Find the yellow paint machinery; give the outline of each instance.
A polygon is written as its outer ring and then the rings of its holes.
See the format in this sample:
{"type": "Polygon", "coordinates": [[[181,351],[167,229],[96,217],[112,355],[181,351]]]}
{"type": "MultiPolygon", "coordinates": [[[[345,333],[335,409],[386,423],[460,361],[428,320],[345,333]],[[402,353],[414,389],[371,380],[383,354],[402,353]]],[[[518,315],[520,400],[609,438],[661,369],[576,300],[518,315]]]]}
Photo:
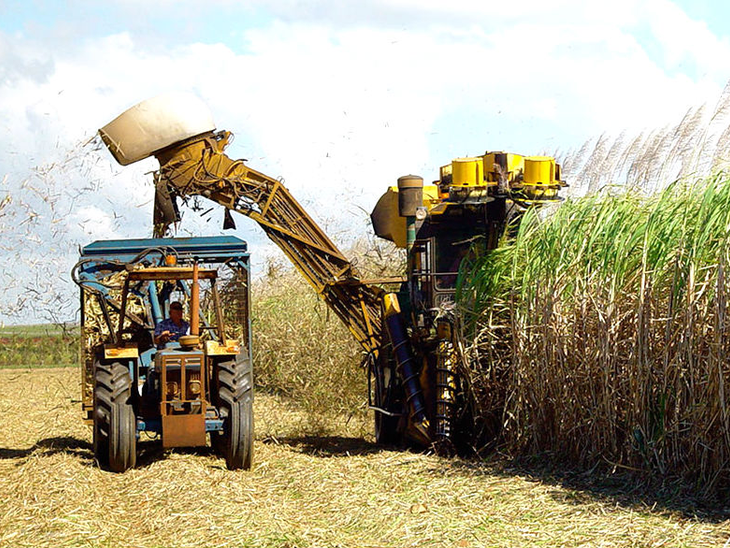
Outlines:
{"type": "Polygon", "coordinates": [[[161,165],[155,176],[155,235],[162,236],[178,218],[177,200],[193,196],[203,197],[225,206],[227,226],[231,226],[230,210],[251,217],[282,250],[363,347],[369,372],[371,406],[375,412],[376,439],[380,442],[394,442],[406,438],[421,444],[450,446],[465,419],[462,412],[464,390],[460,379],[458,343],[458,317],[453,302],[460,263],[475,249],[491,249],[497,245],[509,219],[528,206],[559,200],[560,170],[554,159],[489,151],[481,156],[457,159],[440,169],[440,178],[430,186],[414,174],[402,177],[380,197],[371,217],[376,234],[408,250],[404,281],[395,293],[362,279],[354,265],[345,257],[281,182],[249,167],[241,160],[232,160],[224,153],[232,134],[216,130],[207,107],[192,95],[176,94],[157,97],[134,106],[99,131],[102,138],[118,162],[124,165],[154,155],[161,165]]]}

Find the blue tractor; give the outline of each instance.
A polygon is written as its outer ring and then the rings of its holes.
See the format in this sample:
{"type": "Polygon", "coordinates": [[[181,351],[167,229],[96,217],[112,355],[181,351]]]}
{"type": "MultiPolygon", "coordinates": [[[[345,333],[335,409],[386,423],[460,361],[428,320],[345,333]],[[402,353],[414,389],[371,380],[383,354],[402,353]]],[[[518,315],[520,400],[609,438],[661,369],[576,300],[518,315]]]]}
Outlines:
{"type": "Polygon", "coordinates": [[[86,420],[93,425],[94,454],[101,466],[119,473],[135,466],[138,441],[142,433],[161,440],[163,448],[206,446],[208,439],[230,469],[249,469],[253,459],[253,389],[249,303],[249,258],[246,242],[231,236],[196,238],[164,238],[96,241],[84,247],[71,275],[80,288],[81,331],[82,405],[86,420]],[[182,320],[177,333],[161,335],[159,327],[170,314],[171,303],[173,308],[183,307],[189,317],[189,323],[182,320]]]}

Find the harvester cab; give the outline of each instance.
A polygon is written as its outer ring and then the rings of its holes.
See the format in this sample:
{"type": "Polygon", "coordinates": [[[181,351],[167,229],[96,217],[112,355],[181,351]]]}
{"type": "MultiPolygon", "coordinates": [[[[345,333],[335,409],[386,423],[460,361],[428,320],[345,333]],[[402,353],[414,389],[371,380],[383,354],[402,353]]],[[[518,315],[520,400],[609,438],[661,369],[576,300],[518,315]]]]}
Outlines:
{"type": "Polygon", "coordinates": [[[81,289],[82,391],[82,404],[87,418],[93,425],[94,451],[99,463],[114,471],[123,471],[136,465],[137,439],[142,433],[161,438],[163,448],[205,446],[208,438],[230,468],[250,468],[253,454],[252,380],[248,302],[249,263],[246,243],[234,237],[155,239],[98,241],[84,247],[72,276],[81,289]],[[178,338],[155,344],[155,330],[174,304],[186,302],[190,320],[189,331],[178,338]]]}

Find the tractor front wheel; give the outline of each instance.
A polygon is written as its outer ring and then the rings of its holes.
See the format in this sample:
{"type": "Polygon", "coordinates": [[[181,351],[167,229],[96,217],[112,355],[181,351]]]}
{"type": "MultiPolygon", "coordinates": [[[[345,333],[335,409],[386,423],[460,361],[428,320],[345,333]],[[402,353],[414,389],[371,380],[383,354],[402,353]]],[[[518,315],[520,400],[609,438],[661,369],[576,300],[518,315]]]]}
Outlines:
{"type": "Polygon", "coordinates": [[[136,418],[131,400],[132,392],[132,383],[128,368],[117,361],[109,365],[96,362],[95,368],[94,411],[93,420],[94,452],[100,466],[115,472],[122,472],[136,465],[136,418]]]}
{"type": "Polygon", "coordinates": [[[235,360],[219,363],[217,367],[218,401],[221,412],[224,417],[223,430],[214,444],[220,455],[225,458],[228,469],[250,469],[253,462],[254,423],[253,418],[253,378],[251,362],[247,356],[240,356],[235,360]]]}

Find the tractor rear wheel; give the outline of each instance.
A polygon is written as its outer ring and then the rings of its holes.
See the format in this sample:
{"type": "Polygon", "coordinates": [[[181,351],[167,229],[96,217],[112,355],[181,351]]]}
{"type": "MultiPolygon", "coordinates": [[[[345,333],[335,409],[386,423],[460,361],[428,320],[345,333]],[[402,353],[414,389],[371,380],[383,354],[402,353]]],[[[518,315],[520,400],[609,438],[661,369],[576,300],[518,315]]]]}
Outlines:
{"type": "Polygon", "coordinates": [[[248,356],[240,356],[235,360],[219,363],[217,367],[218,391],[218,401],[222,416],[224,416],[223,433],[212,443],[220,455],[225,458],[228,469],[250,469],[253,462],[254,423],[253,418],[253,381],[252,366],[248,356]]]}
{"type": "Polygon", "coordinates": [[[115,472],[122,472],[136,465],[136,417],[131,400],[132,394],[132,381],[127,367],[121,363],[115,362],[109,365],[96,362],[95,367],[94,413],[94,448],[95,456],[101,466],[115,472]]]}

